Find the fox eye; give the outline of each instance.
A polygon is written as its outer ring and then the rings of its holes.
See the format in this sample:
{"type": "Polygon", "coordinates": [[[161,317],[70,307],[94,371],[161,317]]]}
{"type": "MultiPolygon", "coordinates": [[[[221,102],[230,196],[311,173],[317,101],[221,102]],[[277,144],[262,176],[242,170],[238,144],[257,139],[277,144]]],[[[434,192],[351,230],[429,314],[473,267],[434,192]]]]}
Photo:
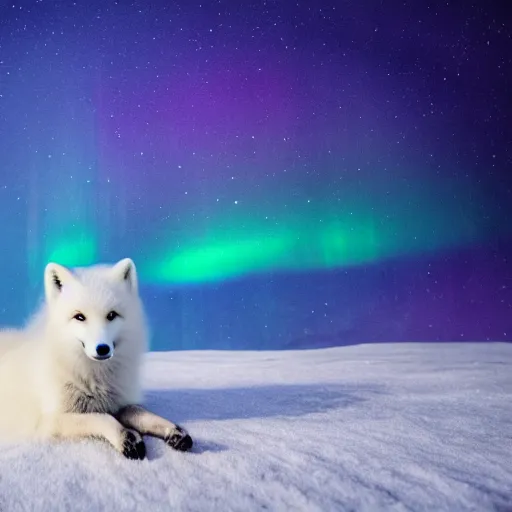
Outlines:
{"type": "Polygon", "coordinates": [[[78,321],[83,322],[87,319],[86,318],[82,313],[78,313],[74,315],[73,318],[74,319],[78,321]]]}
{"type": "Polygon", "coordinates": [[[109,322],[112,321],[120,315],[115,311],[111,311],[107,314],[106,318],[109,322]]]}

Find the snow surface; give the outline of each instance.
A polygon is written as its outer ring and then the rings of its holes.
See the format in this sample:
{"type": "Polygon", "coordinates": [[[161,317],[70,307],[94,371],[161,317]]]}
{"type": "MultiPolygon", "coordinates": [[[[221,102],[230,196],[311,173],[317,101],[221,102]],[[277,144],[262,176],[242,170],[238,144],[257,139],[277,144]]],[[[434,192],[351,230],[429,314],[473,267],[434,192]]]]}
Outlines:
{"type": "Polygon", "coordinates": [[[197,443],[192,453],[177,453],[154,438],[147,441],[149,459],[141,462],[128,461],[100,441],[62,442],[4,447],[0,453],[0,508],[1,512],[70,510],[74,511],[253,510],[361,511],[386,510],[512,511],[512,344],[455,344],[402,344],[368,345],[307,351],[279,352],[181,352],[148,354],[145,369],[148,406],[187,427],[197,443]]]}

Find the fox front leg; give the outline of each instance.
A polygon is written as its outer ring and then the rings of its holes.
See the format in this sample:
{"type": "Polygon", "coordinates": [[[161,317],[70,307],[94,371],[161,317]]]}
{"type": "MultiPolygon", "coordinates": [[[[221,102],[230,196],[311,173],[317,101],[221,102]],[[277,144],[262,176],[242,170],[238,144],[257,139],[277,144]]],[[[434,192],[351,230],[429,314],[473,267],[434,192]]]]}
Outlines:
{"type": "Polygon", "coordinates": [[[45,434],[55,438],[66,439],[77,439],[90,437],[105,439],[118,451],[129,459],[141,460],[145,458],[146,454],[146,449],[143,440],[138,432],[125,427],[111,415],[99,413],[66,413],[62,414],[45,416],[42,429],[45,434]]]}
{"type": "Polygon", "coordinates": [[[151,412],[139,405],[128,405],[120,410],[115,416],[121,424],[130,429],[133,429],[143,435],[149,435],[164,440],[168,445],[177,450],[182,451],[187,451],[191,449],[193,445],[192,437],[181,427],[164,418],[157,415],[151,412]]]}

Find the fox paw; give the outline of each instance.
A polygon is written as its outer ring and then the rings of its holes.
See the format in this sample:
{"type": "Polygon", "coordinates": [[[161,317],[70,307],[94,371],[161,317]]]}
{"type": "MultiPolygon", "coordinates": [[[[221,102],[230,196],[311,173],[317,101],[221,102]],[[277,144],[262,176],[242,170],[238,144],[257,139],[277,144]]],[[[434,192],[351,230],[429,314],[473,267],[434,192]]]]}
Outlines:
{"type": "Polygon", "coordinates": [[[139,433],[132,430],[125,430],[123,443],[122,446],[122,452],[125,457],[132,460],[143,460],[146,455],[146,449],[145,444],[141,437],[139,433]]]}
{"type": "Polygon", "coordinates": [[[192,439],[188,433],[182,428],[178,426],[167,435],[164,440],[169,446],[176,450],[185,452],[191,449],[193,445],[192,439]]]}

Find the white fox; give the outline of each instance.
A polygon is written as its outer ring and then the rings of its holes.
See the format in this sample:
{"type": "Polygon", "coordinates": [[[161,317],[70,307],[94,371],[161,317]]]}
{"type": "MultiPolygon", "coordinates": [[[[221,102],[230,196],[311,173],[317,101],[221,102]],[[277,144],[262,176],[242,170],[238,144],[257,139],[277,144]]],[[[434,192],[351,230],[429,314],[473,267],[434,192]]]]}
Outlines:
{"type": "Polygon", "coordinates": [[[145,459],[146,450],[141,435],[150,435],[161,439],[177,450],[186,451],[192,447],[192,439],[184,429],[148,411],[141,406],[140,368],[148,337],[143,307],[139,296],[136,269],[132,260],[127,258],[112,266],[99,265],[72,270],[52,262],[46,266],[44,280],[46,301],[24,330],[0,330],[0,441],[17,442],[26,439],[35,439],[96,437],[106,439],[117,450],[129,459],[145,459]]]}

